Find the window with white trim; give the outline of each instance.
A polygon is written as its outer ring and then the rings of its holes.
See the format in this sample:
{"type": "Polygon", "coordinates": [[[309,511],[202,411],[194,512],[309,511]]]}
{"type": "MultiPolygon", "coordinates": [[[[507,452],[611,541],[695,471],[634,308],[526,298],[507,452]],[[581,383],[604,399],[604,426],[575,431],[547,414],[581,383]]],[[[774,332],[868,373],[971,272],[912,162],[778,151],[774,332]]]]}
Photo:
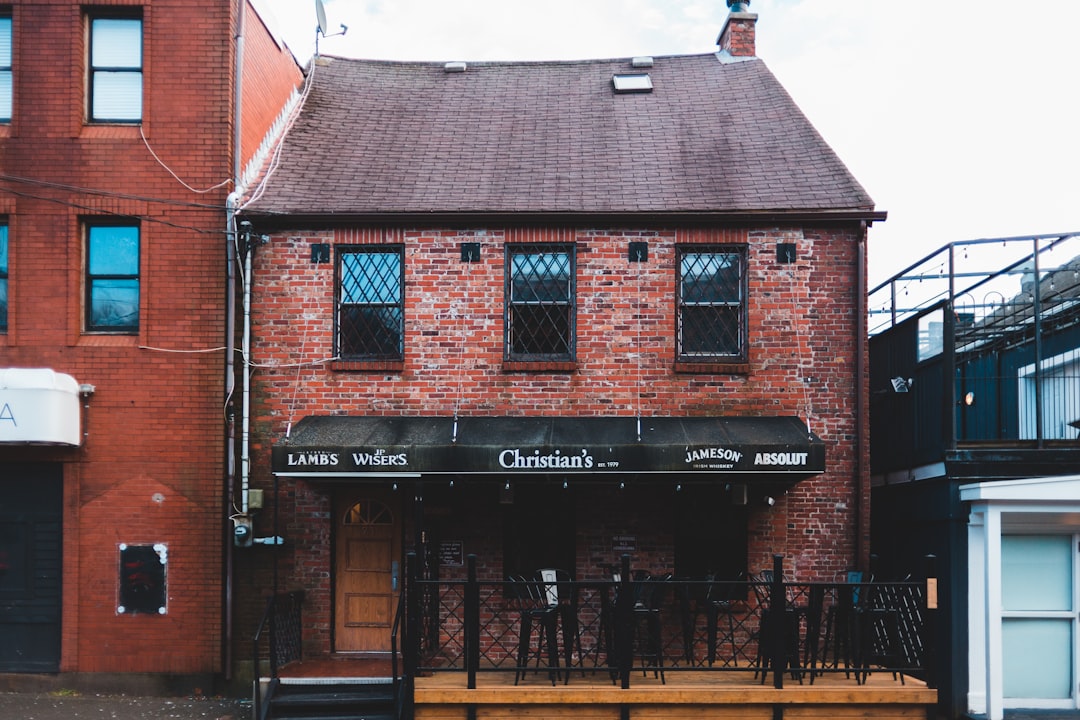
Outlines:
{"type": "Polygon", "coordinates": [[[1019,440],[1031,440],[1041,438],[1047,440],[1073,440],[1080,437],[1080,363],[1080,350],[1074,349],[1042,360],[1038,374],[1033,363],[1018,368],[1018,382],[1019,440]]]}
{"type": "Polygon", "coordinates": [[[12,117],[13,87],[12,34],[12,19],[10,15],[0,12],[0,122],[10,122],[12,117]]]}
{"type": "Polygon", "coordinates": [[[89,86],[88,118],[90,122],[139,122],[142,118],[143,83],[143,21],[140,17],[116,16],[92,16],[89,20],[89,86]]]}

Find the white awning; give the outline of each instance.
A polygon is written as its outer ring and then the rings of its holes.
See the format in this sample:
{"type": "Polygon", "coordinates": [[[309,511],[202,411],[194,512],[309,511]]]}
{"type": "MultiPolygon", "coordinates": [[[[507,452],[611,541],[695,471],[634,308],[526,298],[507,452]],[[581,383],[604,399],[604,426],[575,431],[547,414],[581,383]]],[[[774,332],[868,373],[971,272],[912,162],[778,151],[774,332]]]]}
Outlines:
{"type": "Polygon", "coordinates": [[[73,377],[44,368],[1,368],[0,373],[0,445],[38,444],[80,446],[80,430],[79,385],[73,377]]]}

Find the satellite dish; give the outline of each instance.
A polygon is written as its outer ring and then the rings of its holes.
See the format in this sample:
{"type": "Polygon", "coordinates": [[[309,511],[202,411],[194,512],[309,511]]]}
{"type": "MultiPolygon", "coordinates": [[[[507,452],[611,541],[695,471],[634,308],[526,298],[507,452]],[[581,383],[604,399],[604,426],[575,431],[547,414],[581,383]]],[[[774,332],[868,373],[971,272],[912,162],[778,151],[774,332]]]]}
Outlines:
{"type": "Polygon", "coordinates": [[[315,6],[317,18],[317,29],[315,41],[315,56],[319,55],[319,37],[334,37],[338,35],[344,35],[348,28],[344,23],[340,25],[342,31],[332,34],[326,34],[327,23],[324,4],[324,0],[315,0],[315,6]]]}

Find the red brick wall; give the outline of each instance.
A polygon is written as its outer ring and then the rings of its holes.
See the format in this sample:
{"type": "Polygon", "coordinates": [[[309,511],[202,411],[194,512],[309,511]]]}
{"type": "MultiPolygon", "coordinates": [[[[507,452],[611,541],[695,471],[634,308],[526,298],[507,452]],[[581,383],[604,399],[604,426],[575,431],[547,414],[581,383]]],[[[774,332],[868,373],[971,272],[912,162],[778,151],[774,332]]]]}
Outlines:
{"type": "MultiPolygon", "coordinates": [[[[856,479],[855,336],[865,330],[854,302],[860,231],[857,227],[813,228],[760,226],[709,230],[530,230],[494,228],[482,230],[348,230],[281,233],[257,251],[253,310],[255,379],[253,464],[256,486],[269,487],[269,450],[292,423],[312,414],[406,415],[636,415],[809,415],[810,428],[826,442],[827,473],[799,484],[772,507],[755,505],[750,514],[748,568],[754,572],[771,567],[773,553],[784,554],[787,571],[804,580],[830,579],[856,564],[856,509],[866,492],[866,465],[856,479]],[[310,263],[311,243],[345,244],[403,242],[406,248],[406,330],[404,370],[371,372],[341,371],[328,361],[333,354],[334,265],[310,263]],[[749,242],[749,368],[706,374],[674,373],[674,327],[675,243],[749,242]],[[502,362],[504,243],[526,241],[574,241],[577,246],[577,363],[574,372],[504,372],[502,362]],[[777,263],[776,243],[795,242],[799,259],[790,265],[777,263]],[[648,262],[627,262],[629,241],[648,241],[648,262]],[[461,242],[480,242],[481,262],[460,263],[461,242]]],[[[282,481],[283,526],[290,533],[282,584],[306,589],[317,607],[329,608],[330,577],[328,487],[282,481]]],[[[610,536],[640,527],[642,514],[655,510],[655,503],[639,500],[622,509],[594,498],[581,501],[579,528],[578,571],[596,578],[602,563],[611,562],[610,536]]],[[[461,524],[492,578],[499,575],[500,532],[496,521],[461,524]]],[[[671,533],[655,532],[638,550],[634,566],[670,568],[673,551],[671,533]]],[[[322,627],[314,647],[330,648],[322,627]]]]}
{"type": "Polygon", "coordinates": [[[0,336],[0,367],[50,367],[96,387],[82,414],[85,442],[81,449],[0,448],[0,465],[16,459],[64,463],[64,559],[61,670],[83,672],[210,673],[222,670],[222,551],[227,511],[223,505],[225,226],[224,206],[230,175],[233,3],[204,0],[102,1],[92,6],[141,6],[144,20],[144,106],[142,126],[85,125],[85,22],[81,3],[64,0],[13,0],[15,115],[0,143],[0,164],[5,174],[44,182],[6,182],[1,209],[10,225],[9,332],[0,336]],[[80,218],[116,215],[139,217],[141,230],[141,317],[138,335],[90,335],[82,333],[84,248],[80,218]],[[167,543],[168,614],[164,615],[118,615],[118,544],[167,543]],[[185,188],[172,173],[196,190],[226,184],[205,194],[185,188]]]}
{"type": "Polygon", "coordinates": [[[258,13],[248,4],[245,19],[244,46],[244,58],[242,80],[242,111],[241,161],[244,166],[248,163],[263,141],[267,130],[278,117],[290,96],[299,86],[303,79],[301,71],[289,49],[278,42],[266,27],[258,13]]]}

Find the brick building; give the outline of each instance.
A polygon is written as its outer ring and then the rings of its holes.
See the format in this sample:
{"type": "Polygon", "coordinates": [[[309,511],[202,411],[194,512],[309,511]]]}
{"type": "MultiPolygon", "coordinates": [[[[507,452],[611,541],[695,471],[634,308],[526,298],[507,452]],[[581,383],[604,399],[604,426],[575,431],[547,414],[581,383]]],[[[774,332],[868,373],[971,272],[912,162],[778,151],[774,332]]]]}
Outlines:
{"type": "Polygon", "coordinates": [[[284,539],[281,545],[253,548],[240,562],[238,581],[256,589],[303,590],[305,655],[387,651],[405,550],[416,550],[441,577],[461,577],[463,557],[476,554],[482,577],[495,581],[555,566],[578,578],[604,578],[625,553],[635,568],[690,577],[746,577],[770,566],[775,553],[800,580],[829,580],[867,562],[868,472],[865,430],[865,244],[867,224],[885,218],[753,52],[755,15],[735,9],[722,30],[717,54],[563,62],[403,63],[320,57],[314,65],[306,104],[285,137],[277,163],[240,212],[268,242],[253,251],[251,487],[271,499],[252,515],[255,537],[284,539]]]}
{"type": "Polygon", "coordinates": [[[0,673],[58,673],[69,686],[148,678],[208,690],[215,675],[227,673],[226,639],[232,620],[228,604],[231,539],[228,446],[231,400],[229,319],[230,194],[250,163],[261,163],[262,144],[300,84],[302,73],[291,53],[275,40],[246,2],[9,0],[0,12],[0,393],[0,673]]]}

